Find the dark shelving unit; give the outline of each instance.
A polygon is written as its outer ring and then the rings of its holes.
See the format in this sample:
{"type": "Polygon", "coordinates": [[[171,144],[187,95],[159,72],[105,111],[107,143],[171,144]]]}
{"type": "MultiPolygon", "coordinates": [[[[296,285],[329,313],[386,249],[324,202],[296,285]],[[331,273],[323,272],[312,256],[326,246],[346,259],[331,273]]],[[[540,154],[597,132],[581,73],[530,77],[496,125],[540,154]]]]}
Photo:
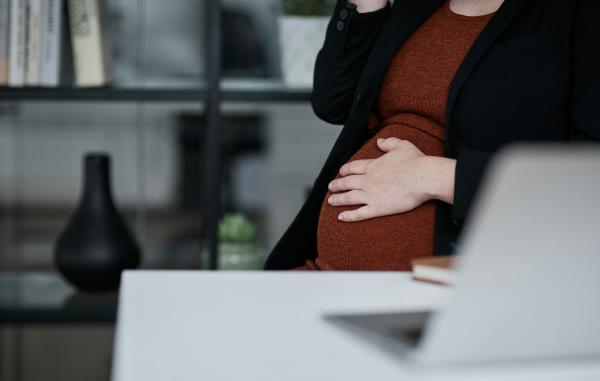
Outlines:
{"type": "Polygon", "coordinates": [[[203,186],[206,192],[203,202],[203,231],[199,233],[209,249],[210,261],[210,269],[218,269],[217,230],[222,203],[221,196],[222,178],[221,157],[223,132],[221,126],[222,112],[221,107],[224,102],[307,102],[310,97],[310,89],[302,88],[289,88],[283,83],[271,80],[222,80],[222,7],[221,0],[209,0],[206,4],[206,64],[207,76],[206,83],[192,87],[160,87],[138,86],[124,87],[78,88],[63,87],[55,88],[42,88],[30,87],[18,88],[0,87],[0,101],[21,101],[31,102],[54,101],[139,102],[202,102],[205,106],[205,153],[202,159],[203,177],[203,186]]]}
{"type": "MultiPolygon", "coordinates": [[[[196,102],[200,101],[207,102],[207,88],[203,86],[192,88],[142,88],[136,87],[76,88],[63,87],[55,88],[44,88],[30,87],[18,88],[0,87],[0,99],[6,101],[89,101],[118,102],[129,101],[136,102],[140,101],[153,102],[196,102]]],[[[224,84],[220,85],[221,101],[232,102],[305,102],[309,100],[310,94],[310,89],[298,88],[290,88],[280,83],[264,81],[244,81],[240,83],[224,84]]]]}
{"type": "Polygon", "coordinates": [[[116,320],[118,297],[116,292],[105,294],[91,294],[81,293],[68,284],[58,274],[38,273],[2,273],[0,277],[0,324],[15,326],[33,324],[43,325],[60,324],[113,324],[116,320]]]}
{"type": "Polygon", "coordinates": [[[277,82],[259,81],[225,81],[221,87],[223,101],[232,102],[306,102],[310,100],[311,89],[303,88],[295,88],[289,87],[282,83],[277,82]]]}
{"type": "Polygon", "coordinates": [[[204,101],[206,97],[206,90],[202,88],[191,89],[163,89],[157,88],[151,89],[129,88],[113,88],[115,87],[81,89],[64,87],[54,88],[38,88],[34,87],[14,88],[8,88],[4,87],[0,89],[0,99],[4,100],[19,101],[113,101],[117,102],[126,101],[196,101],[200,100],[204,101]]]}

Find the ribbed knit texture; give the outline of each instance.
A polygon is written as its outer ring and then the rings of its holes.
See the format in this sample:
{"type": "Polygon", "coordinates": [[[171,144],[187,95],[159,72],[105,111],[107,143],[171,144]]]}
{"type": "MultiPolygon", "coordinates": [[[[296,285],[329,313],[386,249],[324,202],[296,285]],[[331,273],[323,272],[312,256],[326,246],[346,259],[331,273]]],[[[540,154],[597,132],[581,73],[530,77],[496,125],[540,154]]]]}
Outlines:
{"type": "MultiPolygon", "coordinates": [[[[354,154],[350,160],[375,159],[383,154],[376,145],[376,139],[394,137],[409,140],[427,155],[440,156],[444,154],[444,127],[449,87],[455,74],[471,46],[492,15],[473,17],[464,16],[453,13],[447,3],[437,11],[414,33],[398,51],[391,62],[379,95],[376,112],[369,119],[368,128],[373,136],[354,154]]],[[[332,192],[327,192],[323,202],[318,223],[317,242],[318,257],[315,262],[309,260],[301,270],[380,270],[408,271],[412,258],[432,256],[434,252],[435,205],[432,200],[409,212],[376,218],[360,222],[341,222],[336,218],[342,211],[351,210],[358,207],[333,207],[327,201],[332,192]]]]}

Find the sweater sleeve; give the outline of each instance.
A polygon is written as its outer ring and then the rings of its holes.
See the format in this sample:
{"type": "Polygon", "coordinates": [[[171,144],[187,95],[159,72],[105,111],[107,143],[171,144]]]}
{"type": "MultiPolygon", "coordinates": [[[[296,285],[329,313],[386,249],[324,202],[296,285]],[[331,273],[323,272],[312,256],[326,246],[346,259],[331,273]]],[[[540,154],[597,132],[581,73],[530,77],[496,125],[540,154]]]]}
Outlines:
{"type": "Polygon", "coordinates": [[[382,23],[389,13],[390,9],[390,2],[381,10],[365,13],[357,13],[355,5],[350,3],[346,0],[338,0],[334,13],[328,25],[324,44],[319,53],[316,60],[314,78],[314,86],[311,98],[311,103],[314,111],[318,117],[332,124],[344,124],[348,117],[354,97],[355,89],[372,46],[382,23]]]}

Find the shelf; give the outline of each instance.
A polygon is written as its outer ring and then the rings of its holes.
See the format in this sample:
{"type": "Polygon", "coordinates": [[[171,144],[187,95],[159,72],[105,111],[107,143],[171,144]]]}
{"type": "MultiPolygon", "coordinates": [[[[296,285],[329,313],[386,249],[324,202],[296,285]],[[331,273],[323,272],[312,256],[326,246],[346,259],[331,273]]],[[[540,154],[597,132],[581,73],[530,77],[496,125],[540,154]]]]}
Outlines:
{"type": "Polygon", "coordinates": [[[224,80],[222,84],[222,96],[224,101],[237,102],[306,102],[310,100],[311,89],[308,87],[290,87],[279,81],[242,80],[224,80]]]}
{"type": "Polygon", "coordinates": [[[46,273],[20,273],[16,274],[0,274],[0,324],[58,324],[73,323],[110,324],[115,323],[118,297],[116,293],[100,294],[83,294],[75,290],[56,274],[46,273]]]}
{"type": "Polygon", "coordinates": [[[206,93],[204,89],[198,88],[181,89],[159,88],[117,88],[113,87],[99,88],[70,88],[66,87],[56,88],[39,88],[35,87],[13,88],[2,87],[0,90],[0,99],[6,101],[107,101],[109,102],[116,101],[200,101],[205,99],[206,93]]]}
{"type": "MultiPolygon", "coordinates": [[[[16,88],[0,87],[0,100],[5,101],[91,101],[114,102],[136,101],[153,102],[197,102],[206,100],[206,90],[204,86],[194,87],[157,87],[145,86],[143,87],[115,87],[93,88],[42,88],[32,87],[16,88]]],[[[307,102],[310,98],[310,88],[301,88],[289,87],[280,82],[272,81],[246,80],[224,80],[222,86],[222,100],[230,102],[307,102]]]]}

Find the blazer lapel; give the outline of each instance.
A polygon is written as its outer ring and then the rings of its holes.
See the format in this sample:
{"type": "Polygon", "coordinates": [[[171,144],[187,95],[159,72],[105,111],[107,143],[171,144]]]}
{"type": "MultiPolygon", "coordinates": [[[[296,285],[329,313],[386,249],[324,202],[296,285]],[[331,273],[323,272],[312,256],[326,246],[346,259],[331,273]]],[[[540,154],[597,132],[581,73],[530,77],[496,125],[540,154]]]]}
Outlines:
{"type": "Polygon", "coordinates": [[[450,117],[460,91],[471,73],[486,53],[523,6],[527,0],[505,0],[496,14],[484,29],[476,40],[463,61],[456,74],[450,86],[447,113],[447,128],[450,117]]]}

